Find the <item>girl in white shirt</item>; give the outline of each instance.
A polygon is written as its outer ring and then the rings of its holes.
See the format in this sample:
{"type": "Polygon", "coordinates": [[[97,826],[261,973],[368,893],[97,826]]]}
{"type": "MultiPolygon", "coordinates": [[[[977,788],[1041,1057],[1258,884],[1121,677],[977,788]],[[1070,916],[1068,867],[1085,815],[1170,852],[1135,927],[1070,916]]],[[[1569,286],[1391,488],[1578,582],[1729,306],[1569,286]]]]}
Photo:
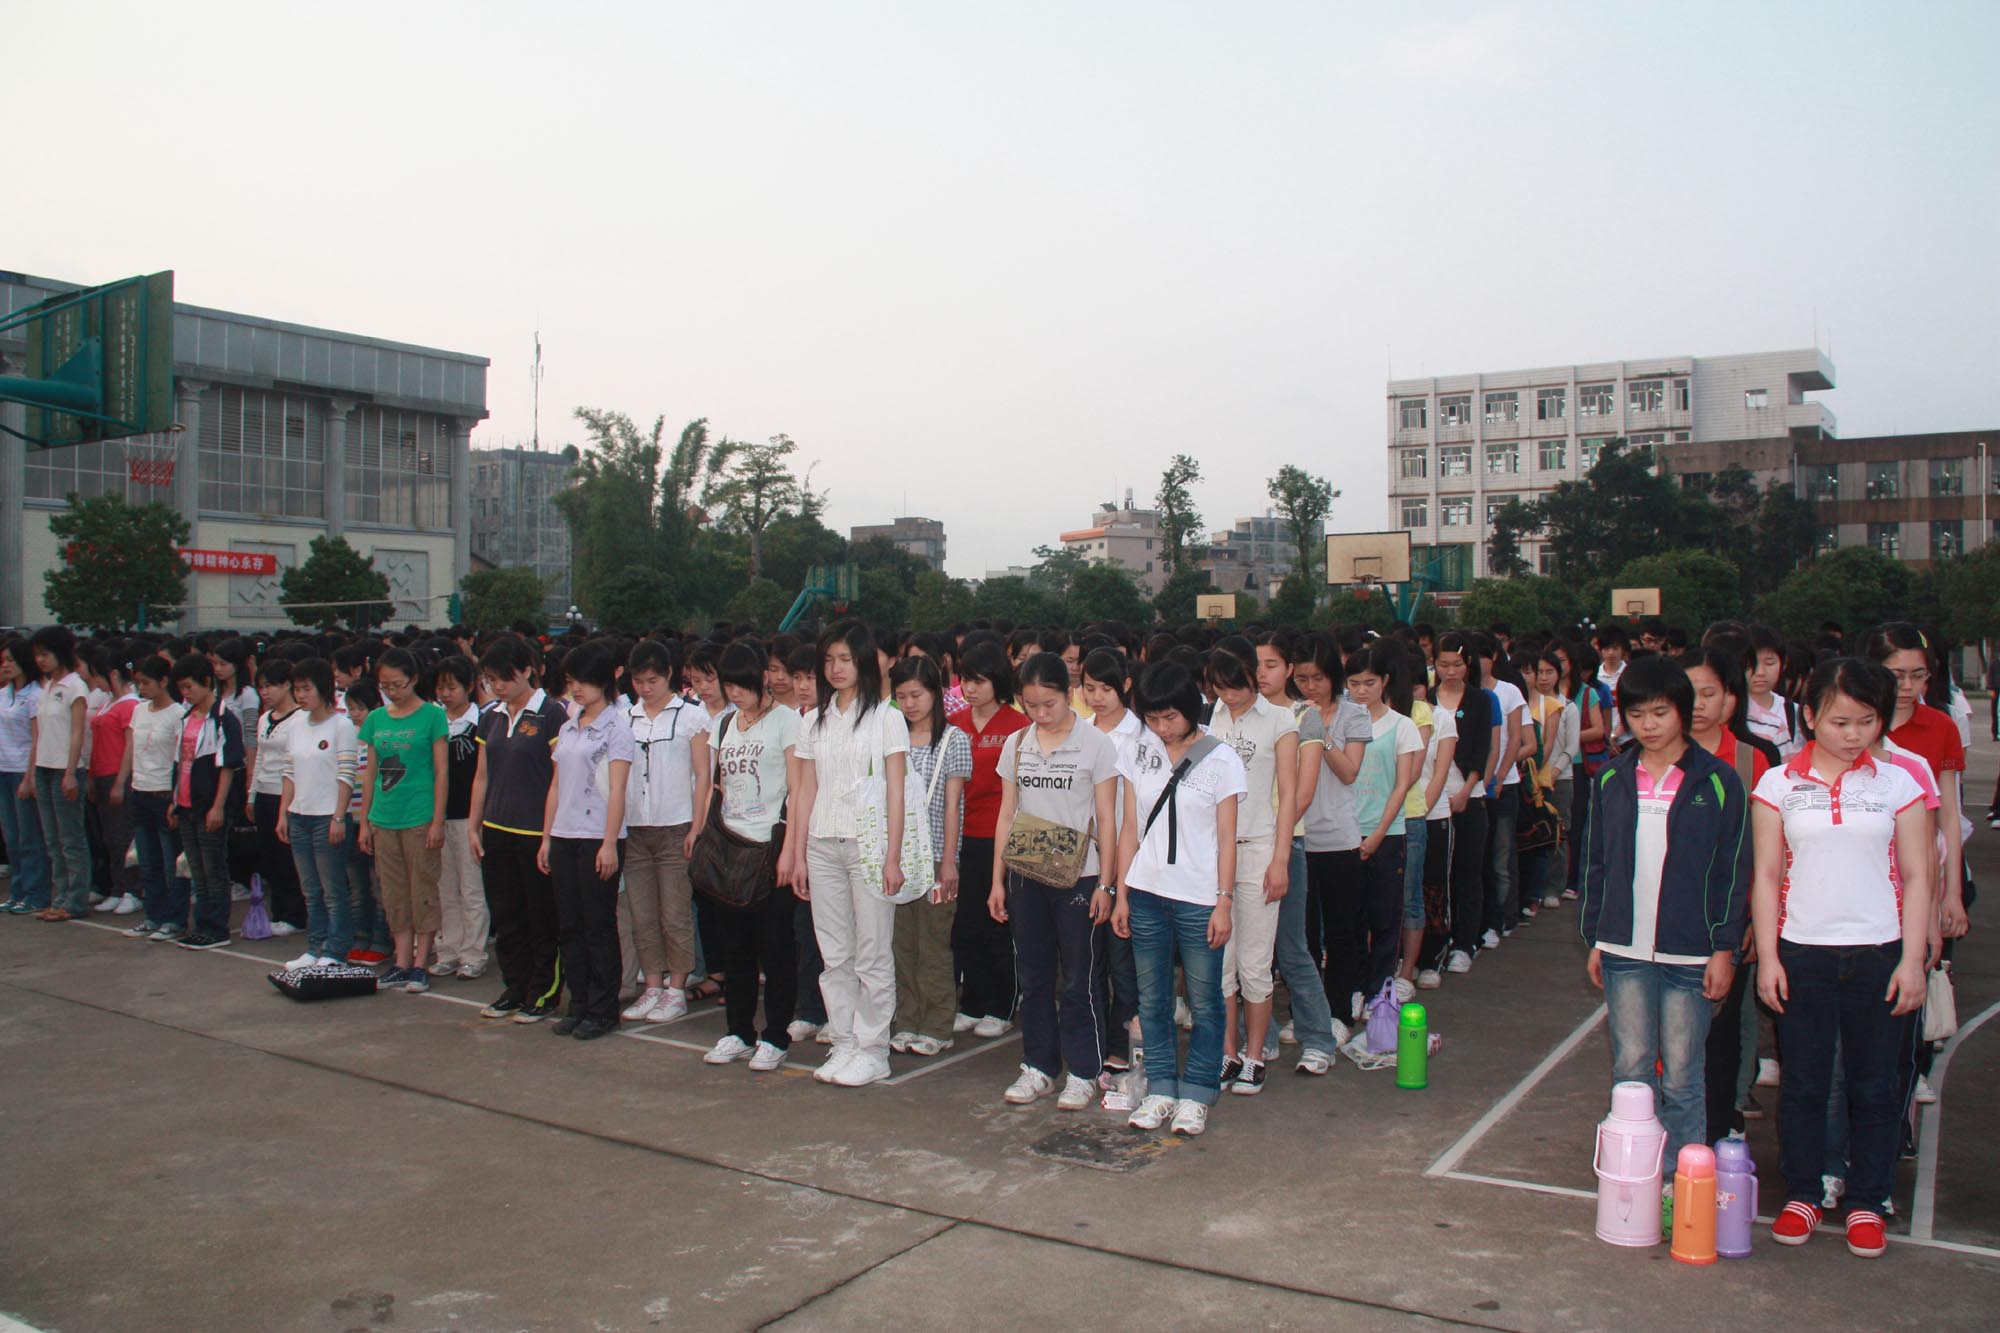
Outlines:
{"type": "Polygon", "coordinates": [[[630,771],[627,805],[628,833],[624,864],[625,899],[632,918],[632,939],[645,985],[640,996],[621,1013],[626,1021],[669,1022],[689,1012],[685,989],[695,965],[695,908],[686,865],[693,847],[697,784],[692,748],[706,721],[701,705],[684,699],[676,690],[681,672],[673,645],[649,639],[635,645],[627,662],[627,678],[639,698],[623,705],[637,752],[630,771]]]}
{"type": "Polygon", "coordinates": [[[74,635],[60,625],[39,629],[31,639],[36,663],[45,682],[37,716],[32,794],[37,804],[51,869],[52,905],[38,915],[43,921],[60,922],[83,916],[89,909],[91,874],[83,796],[83,764],[87,735],[88,690],[78,670],[74,635]]]}
{"type": "Polygon", "coordinates": [[[291,849],[307,910],[306,951],[288,966],[343,965],[353,947],[352,900],[349,881],[348,811],[357,779],[358,733],[346,710],[335,705],[333,669],[327,660],[312,657],[292,667],[291,694],[299,713],[287,729],[285,749],[275,757],[282,766],[277,835],[291,849]]]}
{"type": "Polygon", "coordinates": [[[1360,851],[1362,870],[1361,921],[1341,923],[1350,938],[1339,942],[1329,935],[1329,953],[1337,942],[1352,950],[1356,935],[1365,948],[1365,963],[1357,990],[1372,999],[1384,981],[1395,975],[1405,916],[1405,825],[1407,796],[1420,771],[1425,742],[1407,712],[1411,702],[1408,665],[1400,647],[1381,643],[1350,662],[1347,686],[1350,698],[1369,713],[1373,731],[1356,784],[1357,810],[1363,835],[1360,851]]]}
{"type": "MultiPolygon", "coordinates": [[[[1084,720],[1112,741],[1121,771],[1132,759],[1145,726],[1128,705],[1133,682],[1127,658],[1114,648],[1097,648],[1084,657],[1081,666],[1081,695],[1091,714],[1084,720]]],[[[1102,1001],[1106,1018],[1104,1068],[1118,1074],[1129,1069],[1138,1007],[1136,970],[1129,940],[1108,929],[1095,932],[1100,952],[1095,962],[1103,987],[1102,1001]]],[[[1123,797],[1115,801],[1114,822],[1122,829],[1123,797]]]]}
{"type": "Polygon", "coordinates": [[[126,807],[131,819],[141,887],[143,914],[141,923],[124,932],[130,937],[169,941],[183,932],[189,908],[187,882],[173,873],[178,849],[177,835],[167,824],[177,743],[181,735],[182,710],[172,692],[170,660],[157,654],[137,662],[132,679],[142,702],[127,719],[127,744],[109,799],[126,807]]]}
{"type": "Polygon", "coordinates": [[[12,867],[9,899],[2,910],[14,915],[38,913],[49,906],[48,862],[33,790],[35,729],[42,685],[31,647],[25,639],[14,638],[0,648],[0,818],[12,867]]]}

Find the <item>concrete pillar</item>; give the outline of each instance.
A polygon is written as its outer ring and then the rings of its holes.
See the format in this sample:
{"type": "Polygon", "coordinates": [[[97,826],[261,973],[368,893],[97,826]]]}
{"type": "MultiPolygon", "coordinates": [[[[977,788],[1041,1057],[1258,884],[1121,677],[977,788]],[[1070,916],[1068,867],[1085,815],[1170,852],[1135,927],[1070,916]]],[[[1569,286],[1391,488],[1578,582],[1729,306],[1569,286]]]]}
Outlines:
{"type": "MultiPolygon", "coordinates": [[[[0,624],[19,625],[26,623],[27,579],[40,579],[40,571],[27,570],[25,558],[25,443],[18,435],[0,432],[0,568],[14,571],[0,577],[0,624]]],[[[25,409],[18,403],[0,401],[0,425],[17,432],[25,429],[25,409]]]]}
{"type": "Polygon", "coordinates": [[[450,418],[448,427],[450,434],[450,519],[454,536],[454,592],[471,571],[470,559],[471,513],[470,433],[475,423],[468,419],[450,418]]]}
{"type": "Polygon", "coordinates": [[[202,428],[202,397],[211,386],[207,383],[183,378],[175,381],[177,421],[183,428],[178,434],[172,497],[174,506],[190,524],[190,544],[199,546],[200,462],[200,440],[202,428]]]}
{"type": "Polygon", "coordinates": [[[347,429],[349,417],[357,404],[356,400],[336,398],[329,400],[323,481],[326,529],[330,539],[343,536],[345,520],[345,475],[347,460],[347,429]]]}

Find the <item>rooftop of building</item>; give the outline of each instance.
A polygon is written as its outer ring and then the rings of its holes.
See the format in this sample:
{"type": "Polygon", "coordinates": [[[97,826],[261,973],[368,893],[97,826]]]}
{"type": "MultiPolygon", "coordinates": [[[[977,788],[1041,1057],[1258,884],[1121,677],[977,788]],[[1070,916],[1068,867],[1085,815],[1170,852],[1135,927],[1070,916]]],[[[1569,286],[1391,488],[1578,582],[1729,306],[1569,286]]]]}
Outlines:
{"type": "Polygon", "coordinates": [[[1388,380],[1387,394],[1393,398],[1433,392],[1447,392],[1460,389],[1554,386],[1571,383],[1695,374],[1703,368],[1770,360],[1783,364],[1787,374],[1797,378],[1797,387],[1806,391],[1832,389],[1836,382],[1835,368],[1829,356],[1817,347],[1715,356],[1680,355],[1434,376],[1388,380]]]}

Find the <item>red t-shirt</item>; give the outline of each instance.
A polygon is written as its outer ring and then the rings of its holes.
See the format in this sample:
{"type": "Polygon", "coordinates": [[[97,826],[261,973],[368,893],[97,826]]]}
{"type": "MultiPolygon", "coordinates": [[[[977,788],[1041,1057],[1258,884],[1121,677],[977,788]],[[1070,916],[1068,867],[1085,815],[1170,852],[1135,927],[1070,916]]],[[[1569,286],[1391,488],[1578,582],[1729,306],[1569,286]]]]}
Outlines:
{"type": "Polygon", "coordinates": [[[1890,739],[1900,746],[1924,758],[1941,787],[1944,773],[1965,770],[1965,754],[1955,723],[1945,712],[1920,702],[1909,720],[1890,732],[1890,739]]]}
{"type": "Polygon", "coordinates": [[[975,727],[970,708],[952,719],[951,723],[968,733],[973,750],[973,772],[965,789],[963,827],[964,837],[990,838],[994,836],[1001,796],[1001,782],[997,773],[997,764],[1008,736],[1031,725],[1028,717],[1015,707],[1002,705],[983,730],[975,727]]]}
{"type": "Polygon", "coordinates": [[[120,770],[127,741],[129,720],[139,701],[136,695],[127,695],[108,705],[91,720],[91,755],[88,771],[90,777],[115,777],[120,770]]]}
{"type": "MultiPolygon", "coordinates": [[[[1734,734],[1725,729],[1722,733],[1722,742],[1714,757],[1724,765],[1733,769],[1736,764],[1740,742],[1734,734]]],[[[1752,748],[1752,777],[1750,786],[1753,791],[1771,765],[1761,750],[1752,748]]]]}

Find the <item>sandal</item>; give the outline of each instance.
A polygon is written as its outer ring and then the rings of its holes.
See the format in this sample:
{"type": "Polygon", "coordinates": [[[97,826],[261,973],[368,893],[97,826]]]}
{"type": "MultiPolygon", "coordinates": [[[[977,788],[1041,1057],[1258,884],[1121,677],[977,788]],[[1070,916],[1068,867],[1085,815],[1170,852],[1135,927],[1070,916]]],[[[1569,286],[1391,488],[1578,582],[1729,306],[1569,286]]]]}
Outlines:
{"type": "Polygon", "coordinates": [[[686,989],[686,998],[692,1003],[718,998],[722,996],[722,987],[713,978],[704,978],[700,983],[691,985],[686,989]]]}

